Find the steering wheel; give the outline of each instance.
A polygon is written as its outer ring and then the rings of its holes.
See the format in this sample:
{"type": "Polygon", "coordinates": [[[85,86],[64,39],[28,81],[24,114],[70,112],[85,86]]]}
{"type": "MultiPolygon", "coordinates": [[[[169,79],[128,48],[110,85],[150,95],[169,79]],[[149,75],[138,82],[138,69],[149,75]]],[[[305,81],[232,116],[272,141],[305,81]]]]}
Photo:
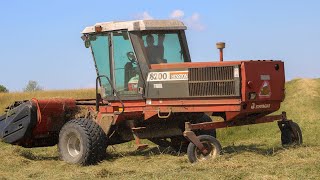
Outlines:
{"type": "Polygon", "coordinates": [[[130,52],[127,52],[127,57],[129,61],[133,64],[137,64],[135,55],[134,54],[131,50],[130,52]]]}

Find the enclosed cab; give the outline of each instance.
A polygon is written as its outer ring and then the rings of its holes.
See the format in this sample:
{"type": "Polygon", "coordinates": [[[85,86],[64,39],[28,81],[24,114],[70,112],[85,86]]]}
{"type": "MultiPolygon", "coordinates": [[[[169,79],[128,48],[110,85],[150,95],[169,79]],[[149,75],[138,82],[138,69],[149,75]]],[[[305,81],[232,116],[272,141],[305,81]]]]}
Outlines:
{"type": "Polygon", "coordinates": [[[168,21],[152,20],[143,20],[139,21],[99,23],[94,26],[85,28],[83,32],[86,40],[87,46],[91,48],[95,63],[98,76],[104,75],[111,78],[112,84],[109,84],[105,78],[101,78],[101,84],[104,89],[103,97],[111,101],[114,97],[114,93],[111,86],[113,85],[115,89],[121,96],[122,100],[131,99],[142,99],[148,96],[148,90],[146,92],[148,75],[151,69],[151,64],[157,64],[164,63],[168,64],[190,62],[190,57],[187,45],[184,31],[186,28],[181,22],[173,20],[168,21]]]}

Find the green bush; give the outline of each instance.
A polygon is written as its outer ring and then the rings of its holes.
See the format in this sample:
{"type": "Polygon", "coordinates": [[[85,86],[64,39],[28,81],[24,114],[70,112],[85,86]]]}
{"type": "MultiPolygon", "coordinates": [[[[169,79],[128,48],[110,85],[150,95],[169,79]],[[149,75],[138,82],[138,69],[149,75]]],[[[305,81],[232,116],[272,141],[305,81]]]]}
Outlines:
{"type": "Polygon", "coordinates": [[[9,91],[5,86],[1,85],[0,86],[0,92],[4,92],[5,93],[9,92],[9,91]]]}

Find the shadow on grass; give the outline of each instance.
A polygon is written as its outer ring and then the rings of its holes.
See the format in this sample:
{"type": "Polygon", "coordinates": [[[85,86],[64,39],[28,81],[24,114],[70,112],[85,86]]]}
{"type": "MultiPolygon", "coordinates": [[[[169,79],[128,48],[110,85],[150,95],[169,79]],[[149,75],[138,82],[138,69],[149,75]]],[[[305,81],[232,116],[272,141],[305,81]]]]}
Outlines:
{"type": "MultiPolygon", "coordinates": [[[[182,154],[183,153],[178,153],[173,150],[170,148],[155,147],[151,147],[144,150],[140,150],[125,152],[117,151],[114,147],[113,151],[106,152],[105,156],[103,160],[104,161],[111,161],[111,162],[117,159],[124,157],[136,156],[140,156],[148,158],[152,156],[164,154],[166,154],[174,156],[178,156],[182,154]]],[[[29,160],[38,161],[55,160],[59,160],[59,156],[51,155],[45,155],[41,154],[41,155],[34,153],[28,149],[20,148],[14,150],[14,153],[29,160]]]]}
{"type": "MultiPolygon", "coordinates": [[[[266,144],[251,144],[249,145],[238,145],[236,146],[234,145],[223,147],[222,152],[222,154],[227,155],[229,156],[227,157],[232,157],[238,154],[245,152],[249,152],[261,155],[268,156],[273,156],[280,152],[281,152],[289,148],[293,148],[296,146],[289,146],[286,148],[282,147],[266,148],[266,144]]],[[[161,155],[165,154],[166,155],[179,156],[187,154],[183,152],[177,152],[170,148],[170,147],[166,148],[160,147],[153,147],[140,151],[136,150],[136,151],[123,152],[119,152],[115,149],[112,153],[108,153],[108,157],[104,160],[113,161],[123,157],[138,156],[149,158],[153,156],[161,155]]]]}
{"type": "Polygon", "coordinates": [[[265,145],[263,144],[252,144],[248,145],[241,145],[235,146],[233,145],[224,147],[222,151],[223,151],[224,154],[235,155],[244,152],[249,152],[258,154],[266,156],[272,156],[279,152],[284,150],[286,148],[281,147],[269,148],[265,148],[265,145]]]}
{"type": "MultiPolygon", "coordinates": [[[[144,150],[127,151],[125,152],[117,151],[114,147],[112,152],[107,152],[105,158],[101,161],[111,161],[111,162],[123,157],[132,157],[137,156],[144,157],[147,159],[158,155],[162,155],[181,156],[186,154],[183,152],[177,152],[168,146],[167,148],[161,147],[152,147],[144,150]]],[[[282,147],[268,148],[265,147],[265,144],[252,144],[248,145],[236,145],[238,146],[232,145],[223,147],[222,152],[224,155],[228,155],[228,157],[232,157],[238,154],[245,152],[249,152],[261,155],[268,156],[273,156],[280,152],[285,150],[289,148],[295,148],[293,146],[286,148],[282,147]]],[[[27,149],[15,149],[15,153],[27,159],[37,161],[55,160],[55,161],[59,160],[59,156],[41,155],[36,155],[31,151],[27,149]]]]}
{"type": "Polygon", "coordinates": [[[21,156],[27,159],[32,160],[38,161],[51,160],[59,160],[59,157],[57,156],[50,156],[40,155],[36,155],[30,151],[26,149],[20,149],[16,150],[16,153],[21,156]]]}
{"type": "Polygon", "coordinates": [[[109,153],[109,157],[114,158],[116,158],[128,156],[141,156],[148,157],[152,156],[165,154],[166,155],[178,156],[183,154],[184,153],[174,151],[172,148],[168,147],[167,148],[161,147],[152,147],[144,150],[138,150],[126,152],[118,152],[115,148],[114,151],[111,153],[109,153]]]}

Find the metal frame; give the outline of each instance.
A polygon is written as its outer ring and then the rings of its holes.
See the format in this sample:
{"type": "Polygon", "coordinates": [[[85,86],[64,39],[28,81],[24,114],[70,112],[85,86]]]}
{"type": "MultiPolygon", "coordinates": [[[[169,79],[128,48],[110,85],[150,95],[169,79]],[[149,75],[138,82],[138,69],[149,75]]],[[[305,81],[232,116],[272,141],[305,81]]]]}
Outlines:
{"type": "Polygon", "coordinates": [[[186,131],[201,130],[199,129],[204,130],[215,129],[228,127],[241,126],[247,125],[264,123],[273,122],[279,120],[285,121],[287,120],[286,116],[286,112],[282,112],[282,114],[278,115],[265,116],[261,118],[251,120],[247,121],[232,121],[214,122],[209,122],[194,124],[192,124],[188,122],[185,123],[185,127],[186,131]]]}
{"type": "Polygon", "coordinates": [[[278,121],[278,125],[281,130],[281,124],[291,123],[291,120],[287,120],[286,113],[287,112],[281,112],[283,113],[279,115],[265,116],[261,118],[256,119],[247,121],[233,121],[213,122],[207,122],[203,123],[191,124],[190,122],[186,122],[185,125],[185,130],[183,134],[187,140],[188,139],[191,142],[196,145],[199,150],[204,154],[208,153],[207,152],[207,151],[194,132],[196,130],[206,130],[222,128],[248,125],[257,124],[278,121]]]}
{"type": "Polygon", "coordinates": [[[112,82],[107,76],[103,75],[99,75],[98,77],[97,75],[96,82],[96,111],[99,111],[99,107],[101,99],[101,96],[99,96],[98,91],[98,82],[101,82],[100,78],[103,77],[107,78],[108,81],[111,86],[113,91],[115,95],[118,99],[122,106],[122,111],[119,113],[117,114],[122,114],[124,111],[125,107],[123,102],[119,95],[119,94],[116,90],[112,83],[112,82]]]}
{"type": "Polygon", "coordinates": [[[182,47],[183,47],[182,49],[184,52],[184,56],[185,62],[191,62],[191,59],[189,50],[186,36],[184,30],[180,30],[179,33],[179,37],[180,41],[182,44],[181,48],[182,47]]]}

